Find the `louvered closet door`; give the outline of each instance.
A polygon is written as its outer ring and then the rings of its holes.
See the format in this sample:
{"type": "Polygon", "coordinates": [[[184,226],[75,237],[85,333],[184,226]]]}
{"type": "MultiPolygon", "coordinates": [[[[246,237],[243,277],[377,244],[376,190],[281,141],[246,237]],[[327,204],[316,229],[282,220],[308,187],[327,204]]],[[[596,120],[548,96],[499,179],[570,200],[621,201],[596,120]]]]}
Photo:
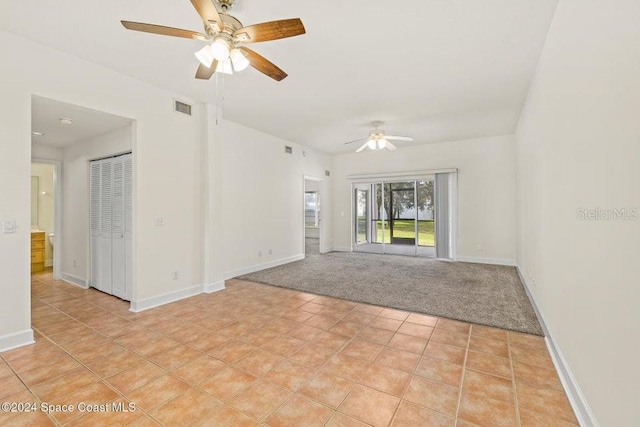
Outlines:
{"type": "Polygon", "coordinates": [[[132,154],[124,156],[124,222],[125,226],[124,230],[125,250],[125,293],[123,298],[127,300],[131,300],[132,296],[133,268],[133,195],[133,175],[132,154]]]}
{"type": "Polygon", "coordinates": [[[101,161],[100,198],[100,232],[97,240],[98,250],[97,264],[92,267],[97,267],[99,283],[96,287],[100,290],[113,295],[112,276],[112,223],[113,183],[113,167],[111,158],[101,161]]]}
{"type": "Polygon", "coordinates": [[[123,155],[113,159],[113,191],[112,214],[112,269],[113,295],[129,300],[131,296],[131,282],[132,238],[132,166],[131,155],[123,155]]]}
{"type": "Polygon", "coordinates": [[[90,174],[91,198],[90,202],[91,218],[91,285],[100,290],[130,301],[132,294],[132,211],[133,207],[132,188],[132,156],[128,154],[112,158],[90,162],[90,174]]]}
{"type": "Polygon", "coordinates": [[[100,278],[98,265],[100,260],[98,248],[98,241],[100,234],[101,179],[101,161],[94,161],[90,163],[90,245],[91,273],[90,282],[93,287],[100,288],[100,278]]]}
{"type": "Polygon", "coordinates": [[[122,156],[113,159],[113,190],[112,213],[112,269],[113,295],[124,298],[125,294],[125,250],[124,231],[125,227],[124,214],[124,164],[122,156]]]}

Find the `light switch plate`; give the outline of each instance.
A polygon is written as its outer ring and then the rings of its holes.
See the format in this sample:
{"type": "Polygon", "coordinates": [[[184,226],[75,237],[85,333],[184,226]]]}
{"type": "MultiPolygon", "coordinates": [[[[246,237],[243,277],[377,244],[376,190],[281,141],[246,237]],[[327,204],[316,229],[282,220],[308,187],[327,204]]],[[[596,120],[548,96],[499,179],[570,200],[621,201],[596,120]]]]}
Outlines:
{"type": "Polygon", "coordinates": [[[8,234],[15,233],[17,228],[15,220],[6,220],[2,222],[2,230],[3,234],[8,234]]]}

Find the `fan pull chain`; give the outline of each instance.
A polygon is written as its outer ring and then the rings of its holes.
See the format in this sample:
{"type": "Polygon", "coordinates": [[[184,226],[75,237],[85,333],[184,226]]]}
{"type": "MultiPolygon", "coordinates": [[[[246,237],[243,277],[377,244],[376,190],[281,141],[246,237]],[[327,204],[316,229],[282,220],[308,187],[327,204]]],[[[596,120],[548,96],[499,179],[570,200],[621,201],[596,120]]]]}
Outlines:
{"type": "Polygon", "coordinates": [[[224,75],[221,73],[216,73],[215,76],[216,103],[216,125],[219,125],[221,120],[223,119],[224,103],[224,75]]]}

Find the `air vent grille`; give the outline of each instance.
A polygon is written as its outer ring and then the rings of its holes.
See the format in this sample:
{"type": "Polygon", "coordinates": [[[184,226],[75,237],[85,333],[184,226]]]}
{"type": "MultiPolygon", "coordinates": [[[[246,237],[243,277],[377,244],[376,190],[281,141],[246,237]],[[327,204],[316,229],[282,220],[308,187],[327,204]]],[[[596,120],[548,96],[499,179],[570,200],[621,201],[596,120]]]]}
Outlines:
{"type": "Polygon", "coordinates": [[[290,154],[292,154],[293,150],[291,146],[285,146],[285,153],[290,154]]]}
{"type": "Polygon", "coordinates": [[[330,172],[329,170],[325,170],[325,175],[326,177],[330,177],[330,172]]]}
{"type": "Polygon", "coordinates": [[[188,104],[175,100],[174,103],[174,110],[177,112],[187,115],[191,116],[192,114],[192,106],[188,104]]]}

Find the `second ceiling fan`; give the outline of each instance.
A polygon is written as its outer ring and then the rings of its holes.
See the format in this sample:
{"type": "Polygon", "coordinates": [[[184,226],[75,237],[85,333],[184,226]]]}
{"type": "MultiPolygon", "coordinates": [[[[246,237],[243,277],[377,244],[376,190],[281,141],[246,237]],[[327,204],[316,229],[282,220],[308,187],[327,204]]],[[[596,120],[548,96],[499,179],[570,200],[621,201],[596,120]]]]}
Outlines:
{"type": "Polygon", "coordinates": [[[222,12],[218,11],[212,0],[190,0],[203,21],[204,25],[204,33],[182,29],[151,24],[127,21],[120,21],[126,29],[149,33],[204,41],[209,43],[194,54],[201,63],[196,72],[196,79],[209,79],[216,72],[231,74],[235,71],[242,71],[250,65],[254,68],[277,81],[282,80],[288,76],[283,70],[254,51],[241,44],[263,42],[301,35],[305,33],[304,26],[299,18],[272,21],[244,27],[239,20],[227,13],[236,0],[215,0],[222,12]]]}
{"type": "Polygon", "coordinates": [[[394,151],[398,148],[389,141],[395,140],[396,141],[413,141],[414,139],[408,136],[404,136],[386,135],[384,130],[378,128],[384,123],[380,121],[374,121],[371,125],[375,128],[369,132],[369,136],[366,138],[356,140],[345,143],[344,145],[363,142],[365,143],[359,147],[355,152],[360,152],[368,148],[371,150],[379,150],[386,149],[390,151],[394,151]]]}

